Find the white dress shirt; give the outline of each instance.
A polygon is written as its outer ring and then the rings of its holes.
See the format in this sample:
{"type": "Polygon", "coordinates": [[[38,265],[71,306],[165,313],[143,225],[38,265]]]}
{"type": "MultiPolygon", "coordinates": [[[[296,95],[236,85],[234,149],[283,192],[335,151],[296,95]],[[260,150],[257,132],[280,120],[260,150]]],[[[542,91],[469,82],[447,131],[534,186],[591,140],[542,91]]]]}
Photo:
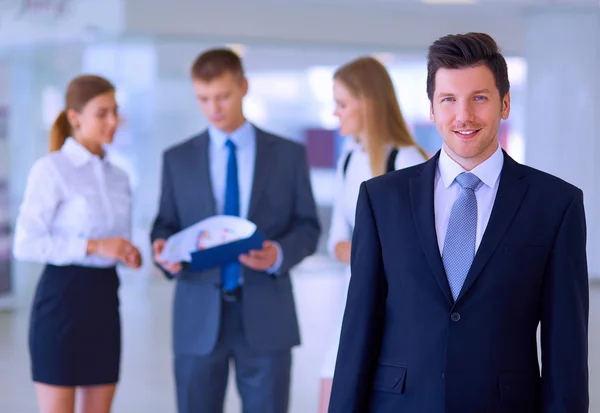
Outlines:
{"type": "MultiPolygon", "coordinates": [[[[209,127],[209,153],[211,180],[217,211],[224,212],[227,171],[227,165],[229,157],[229,150],[226,145],[228,138],[235,144],[238,176],[240,207],[240,217],[247,219],[252,192],[256,155],[256,131],[253,125],[247,121],[239,128],[230,135],[212,126],[209,127]]],[[[273,274],[279,269],[283,261],[283,253],[280,245],[272,240],[278,251],[278,257],[276,263],[266,271],[273,274]]]]}
{"type": "MultiPolygon", "coordinates": [[[[458,197],[460,190],[460,185],[454,180],[458,175],[466,170],[448,156],[443,148],[440,154],[436,171],[434,196],[435,222],[439,249],[442,254],[452,206],[458,197]]],[[[485,161],[470,171],[478,177],[483,183],[475,192],[477,200],[478,212],[476,240],[476,251],[479,246],[490,218],[497,192],[504,160],[502,149],[499,144],[497,150],[485,161]]]]}
{"type": "Polygon", "coordinates": [[[254,127],[249,122],[245,122],[239,129],[228,135],[224,132],[212,126],[209,127],[209,155],[211,176],[211,180],[218,213],[224,213],[224,208],[227,172],[227,166],[229,155],[229,150],[225,144],[228,138],[236,145],[236,155],[238,175],[240,207],[240,216],[247,219],[254,173],[256,152],[256,135],[254,127]]]}
{"type": "MultiPolygon", "coordinates": [[[[361,145],[354,141],[350,141],[340,157],[336,170],[335,187],[336,195],[335,195],[327,245],[330,255],[335,259],[335,247],[338,242],[351,240],[354,227],[357,202],[361,183],[373,177],[370,164],[370,160],[367,152],[363,150],[361,145]],[[343,166],[349,151],[353,152],[344,177],[343,172],[343,166]]],[[[401,169],[421,163],[426,160],[419,150],[415,146],[400,148],[395,161],[395,170],[401,169]]]]}
{"type": "Polygon", "coordinates": [[[114,266],[117,262],[112,259],[86,253],[88,239],[101,239],[115,237],[130,239],[131,229],[131,198],[129,180],[125,172],[105,159],[92,154],[73,138],[68,138],[62,148],[43,157],[34,164],[29,174],[23,201],[17,218],[13,254],[19,260],[32,261],[57,265],[80,265],[94,267],[105,267],[114,266]]]}

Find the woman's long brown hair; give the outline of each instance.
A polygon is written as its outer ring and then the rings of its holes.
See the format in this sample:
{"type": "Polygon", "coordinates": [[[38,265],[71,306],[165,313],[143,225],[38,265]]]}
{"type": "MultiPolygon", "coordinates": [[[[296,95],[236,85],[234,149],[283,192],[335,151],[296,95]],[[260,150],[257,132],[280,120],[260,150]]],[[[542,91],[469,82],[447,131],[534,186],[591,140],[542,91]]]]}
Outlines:
{"type": "Polygon", "coordinates": [[[386,149],[390,144],[397,148],[415,146],[427,160],[427,154],[424,150],[415,140],[410,132],[402,114],[396,95],[393,83],[385,66],[372,57],[361,57],[346,64],[337,70],[334,75],[334,79],[341,81],[355,97],[364,102],[364,122],[366,129],[366,142],[363,142],[369,155],[373,176],[384,174],[387,154],[386,149]]]}

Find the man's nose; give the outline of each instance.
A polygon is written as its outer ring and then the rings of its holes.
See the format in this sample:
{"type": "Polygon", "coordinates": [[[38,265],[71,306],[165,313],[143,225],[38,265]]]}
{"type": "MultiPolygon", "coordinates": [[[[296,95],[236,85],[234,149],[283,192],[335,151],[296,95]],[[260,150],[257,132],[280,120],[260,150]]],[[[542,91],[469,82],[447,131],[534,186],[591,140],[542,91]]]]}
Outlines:
{"type": "Polygon", "coordinates": [[[473,121],[474,117],[474,110],[472,103],[469,101],[461,101],[463,102],[458,102],[457,107],[456,118],[457,122],[461,123],[465,123],[473,121]]]}

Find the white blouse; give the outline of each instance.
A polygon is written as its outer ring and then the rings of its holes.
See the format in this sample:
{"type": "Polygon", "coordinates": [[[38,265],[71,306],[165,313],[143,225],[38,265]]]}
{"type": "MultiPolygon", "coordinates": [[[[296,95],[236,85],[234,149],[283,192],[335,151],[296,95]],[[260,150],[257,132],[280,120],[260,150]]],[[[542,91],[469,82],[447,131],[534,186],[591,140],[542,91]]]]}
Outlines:
{"type": "Polygon", "coordinates": [[[33,166],[29,175],[23,202],[20,208],[16,224],[13,254],[18,260],[33,261],[58,265],[80,265],[94,267],[107,267],[116,265],[116,260],[86,253],[88,239],[100,239],[114,237],[123,237],[130,240],[131,230],[131,197],[129,180],[125,172],[104,158],[92,154],[73,138],[68,138],[60,151],[53,152],[39,159],[33,166]]]}
{"type": "MultiPolygon", "coordinates": [[[[335,259],[335,247],[338,242],[351,240],[355,222],[356,207],[361,183],[373,177],[368,153],[362,149],[360,144],[353,141],[347,145],[347,149],[341,155],[337,166],[335,183],[336,195],[334,201],[327,246],[330,255],[335,259]],[[343,167],[349,151],[353,152],[344,177],[343,172],[343,167]]],[[[396,170],[416,165],[426,160],[421,153],[415,146],[399,148],[395,163],[396,170]]]]}

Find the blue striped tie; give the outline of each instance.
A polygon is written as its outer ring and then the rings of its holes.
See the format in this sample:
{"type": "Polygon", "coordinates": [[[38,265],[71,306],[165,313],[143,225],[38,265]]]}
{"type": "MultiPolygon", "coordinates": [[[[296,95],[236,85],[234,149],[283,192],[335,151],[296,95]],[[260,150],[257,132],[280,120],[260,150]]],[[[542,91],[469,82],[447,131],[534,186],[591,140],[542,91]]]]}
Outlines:
{"type": "MultiPolygon", "coordinates": [[[[224,215],[240,216],[240,201],[238,175],[236,152],[236,146],[229,138],[225,143],[229,151],[227,166],[224,211],[224,215]]],[[[227,265],[222,268],[222,286],[225,291],[231,291],[238,287],[240,282],[241,267],[239,263],[235,262],[227,265]]]]}
{"type": "Polygon", "coordinates": [[[459,195],[452,208],[442,254],[442,258],[449,284],[455,301],[458,297],[470,268],[475,255],[478,207],[475,192],[481,183],[480,179],[472,173],[463,172],[455,178],[461,189],[459,195]]]}

